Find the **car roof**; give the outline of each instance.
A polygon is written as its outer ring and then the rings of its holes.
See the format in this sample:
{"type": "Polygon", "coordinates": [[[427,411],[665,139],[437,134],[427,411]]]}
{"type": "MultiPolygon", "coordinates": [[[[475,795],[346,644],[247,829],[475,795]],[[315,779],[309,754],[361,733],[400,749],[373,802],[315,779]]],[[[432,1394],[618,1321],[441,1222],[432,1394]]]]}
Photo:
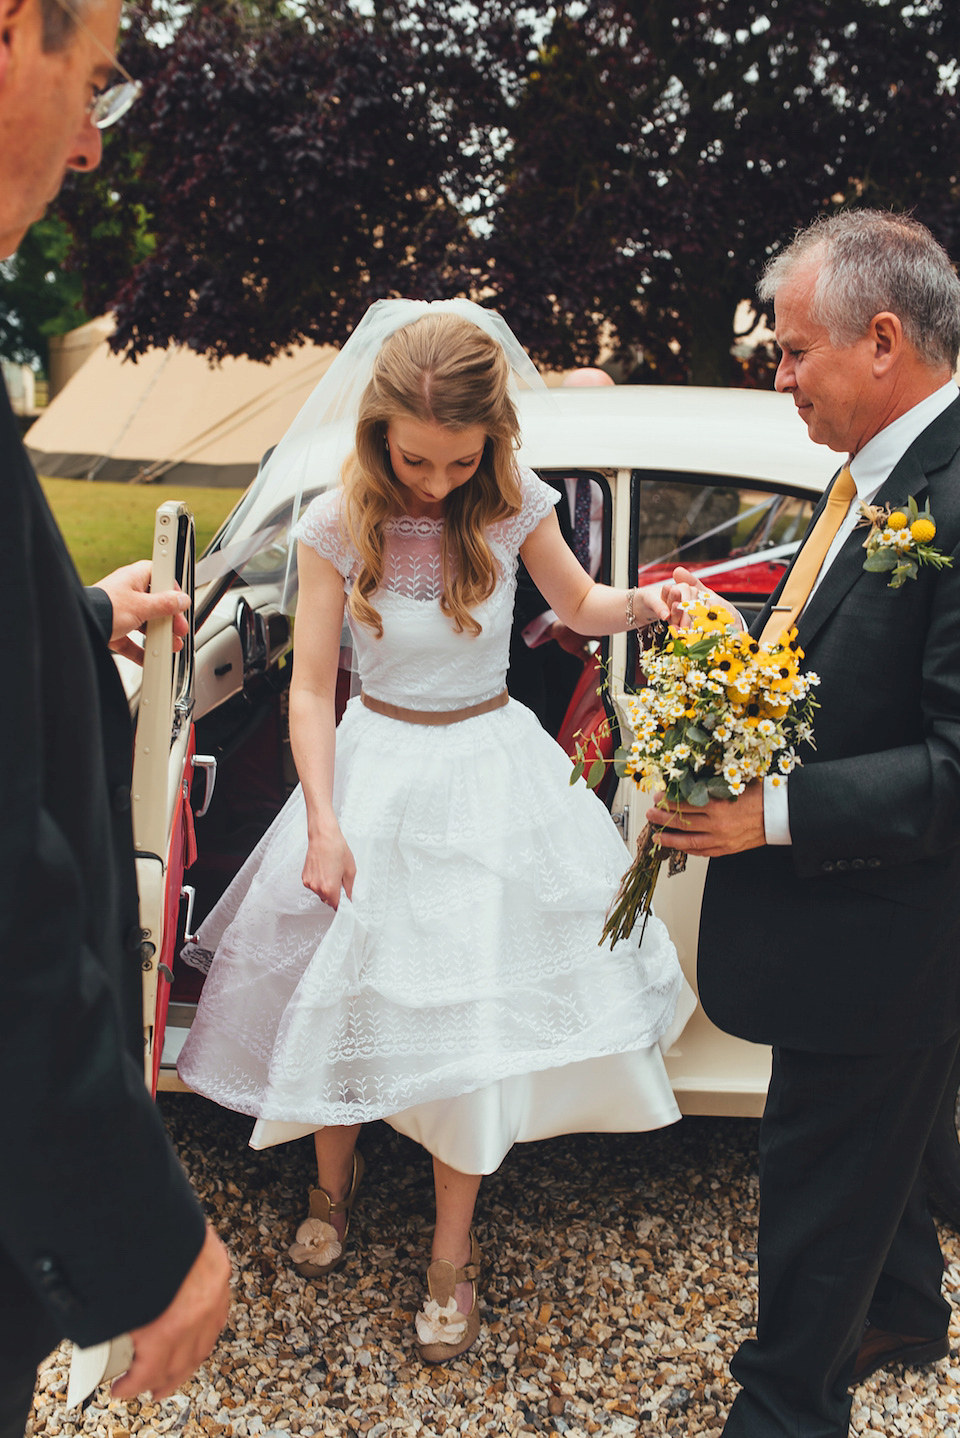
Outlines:
{"type": "Polygon", "coordinates": [[[523,392],[519,404],[522,433],[520,460],[534,468],[636,468],[737,477],[791,490],[821,493],[841,462],[829,449],[813,443],[789,396],[761,390],[639,385],[589,388],[552,389],[547,395],[523,392]]]}
{"type": "MultiPolygon", "coordinates": [[[[838,467],[837,455],[810,441],[789,397],[767,391],[671,386],[612,386],[522,392],[518,400],[522,437],[520,462],[541,470],[640,469],[732,478],[790,492],[820,494],[838,467]]],[[[226,553],[238,564],[241,550],[252,553],[302,484],[305,495],[333,484],[353,441],[353,428],[339,421],[303,436],[303,462],[291,449],[285,480],[279,484],[265,470],[254,480],[232,516],[226,553]]],[[[207,564],[203,578],[213,577],[214,566],[207,564]]]]}

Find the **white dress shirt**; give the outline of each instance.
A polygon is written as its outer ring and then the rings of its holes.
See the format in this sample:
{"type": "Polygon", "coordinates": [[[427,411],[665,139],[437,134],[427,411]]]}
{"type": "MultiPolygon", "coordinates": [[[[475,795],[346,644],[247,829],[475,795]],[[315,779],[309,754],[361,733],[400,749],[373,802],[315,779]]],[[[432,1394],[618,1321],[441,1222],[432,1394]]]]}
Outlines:
{"type": "MultiPolygon", "coordinates": [[[[904,454],[925,429],[958,397],[957,383],[951,380],[877,433],[848,463],[856,488],[856,495],[827,552],[810,593],[815,592],[845,542],[860,520],[860,505],[871,503],[904,454]]],[[[778,776],[766,776],[763,787],[763,809],[766,844],[785,845],[792,842],[789,823],[788,780],[778,776]]]]}

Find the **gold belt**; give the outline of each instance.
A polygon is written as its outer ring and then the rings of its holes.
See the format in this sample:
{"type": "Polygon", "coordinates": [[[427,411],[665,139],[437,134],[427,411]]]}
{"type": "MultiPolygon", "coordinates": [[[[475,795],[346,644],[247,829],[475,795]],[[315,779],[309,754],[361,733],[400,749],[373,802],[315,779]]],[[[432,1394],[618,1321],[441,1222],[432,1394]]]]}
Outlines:
{"type": "Polygon", "coordinates": [[[409,709],[372,698],[365,692],[361,692],[361,701],[366,707],[379,714],[413,724],[436,726],[453,724],[494,710],[507,705],[509,698],[508,692],[505,688],[502,692],[490,699],[460,709],[434,712],[409,709]]]}

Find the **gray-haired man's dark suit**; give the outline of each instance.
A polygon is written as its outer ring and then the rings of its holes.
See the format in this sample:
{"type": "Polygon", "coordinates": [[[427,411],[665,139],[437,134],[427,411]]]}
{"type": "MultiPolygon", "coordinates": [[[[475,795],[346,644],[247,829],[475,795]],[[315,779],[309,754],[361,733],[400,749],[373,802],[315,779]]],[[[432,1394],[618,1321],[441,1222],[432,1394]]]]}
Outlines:
{"type": "Polygon", "coordinates": [[[931,1124],[956,1053],[960,1028],[960,407],[959,400],[933,421],[908,450],[880,491],[876,503],[930,500],[939,549],[956,556],[952,570],[923,569],[899,589],[888,588],[888,575],[864,572],[863,529],[849,537],[798,621],[805,666],[821,675],[815,749],[788,781],[792,846],[761,848],[711,861],[702,912],[698,979],[704,1009],[721,1029],[774,1047],[774,1071],[761,1136],[760,1298],[757,1337],[742,1347],[731,1369],[744,1386],[726,1427],[730,1438],[827,1438],[847,1431],[852,1371],[865,1318],[890,1331],[934,1339],[946,1333],[949,1311],[940,1294],[942,1267],[935,1231],[915,1180],[931,1124]]]}
{"type": "Polygon", "coordinates": [[[169,1143],[143,1081],[138,903],[131,831],[131,733],[127,703],[107,646],[113,611],[103,591],[84,591],[19,440],[5,392],[0,387],[0,611],[4,617],[3,683],[0,701],[0,1192],[0,1432],[20,1430],[36,1364],[65,1335],[87,1345],[148,1323],[168,1306],[204,1242],[204,1218],[169,1143]]]}

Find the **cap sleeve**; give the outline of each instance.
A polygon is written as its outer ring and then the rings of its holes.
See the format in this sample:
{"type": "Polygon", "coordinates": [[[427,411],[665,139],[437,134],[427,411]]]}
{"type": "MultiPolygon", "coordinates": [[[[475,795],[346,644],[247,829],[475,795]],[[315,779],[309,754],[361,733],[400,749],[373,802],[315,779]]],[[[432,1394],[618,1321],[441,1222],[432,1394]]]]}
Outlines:
{"type": "Polygon", "coordinates": [[[294,530],[294,537],[312,548],[322,557],[330,561],[344,578],[348,577],[357,557],[343,532],[341,525],[342,489],[333,488],[316,497],[304,512],[294,530]]]}
{"type": "Polygon", "coordinates": [[[530,468],[518,467],[518,474],[520,482],[522,502],[520,511],[498,526],[500,540],[507,548],[517,551],[529,535],[560,500],[561,495],[554,487],[544,482],[530,468]]]}

